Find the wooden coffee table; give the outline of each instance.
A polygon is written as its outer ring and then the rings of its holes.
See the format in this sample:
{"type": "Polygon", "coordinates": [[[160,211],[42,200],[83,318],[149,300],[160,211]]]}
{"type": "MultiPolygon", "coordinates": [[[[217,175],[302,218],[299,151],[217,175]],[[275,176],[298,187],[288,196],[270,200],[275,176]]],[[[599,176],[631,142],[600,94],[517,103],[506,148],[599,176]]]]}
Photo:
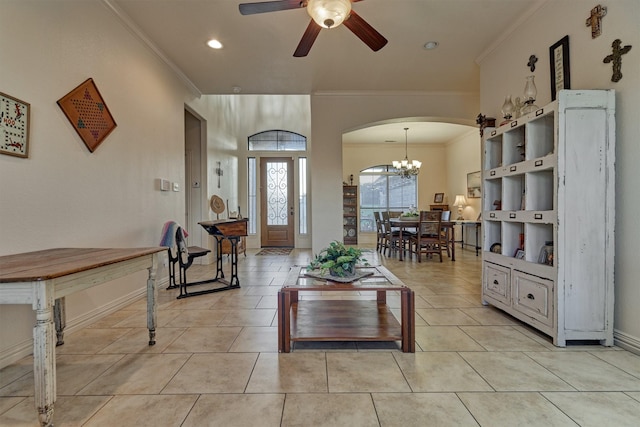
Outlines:
{"type": "Polygon", "coordinates": [[[414,292],[406,286],[386,268],[381,266],[357,268],[359,272],[372,274],[352,282],[342,283],[305,276],[306,267],[297,266],[292,268],[282,288],[278,293],[278,344],[279,352],[291,352],[291,341],[401,341],[402,352],[415,352],[415,321],[414,292]],[[356,291],[376,292],[376,299],[364,300],[345,300],[299,299],[299,293],[305,292],[356,292],[356,291]],[[400,295],[401,309],[400,322],[395,318],[386,302],[387,292],[392,292],[400,295]]]}

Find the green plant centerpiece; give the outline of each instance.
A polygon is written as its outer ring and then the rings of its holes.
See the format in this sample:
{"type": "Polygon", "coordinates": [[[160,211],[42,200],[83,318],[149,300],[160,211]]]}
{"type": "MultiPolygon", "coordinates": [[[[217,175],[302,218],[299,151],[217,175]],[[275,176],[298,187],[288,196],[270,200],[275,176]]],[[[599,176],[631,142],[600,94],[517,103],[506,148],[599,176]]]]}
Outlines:
{"type": "Polygon", "coordinates": [[[366,259],[362,258],[362,250],[354,247],[347,247],[342,243],[338,241],[332,241],[327,248],[323,249],[307,267],[307,271],[318,270],[324,275],[328,270],[331,275],[341,277],[347,277],[355,274],[355,265],[359,262],[366,266],[370,266],[366,259]]]}
{"type": "Polygon", "coordinates": [[[419,217],[420,215],[416,208],[412,206],[409,210],[402,213],[401,215],[401,219],[415,219],[419,217]]]}

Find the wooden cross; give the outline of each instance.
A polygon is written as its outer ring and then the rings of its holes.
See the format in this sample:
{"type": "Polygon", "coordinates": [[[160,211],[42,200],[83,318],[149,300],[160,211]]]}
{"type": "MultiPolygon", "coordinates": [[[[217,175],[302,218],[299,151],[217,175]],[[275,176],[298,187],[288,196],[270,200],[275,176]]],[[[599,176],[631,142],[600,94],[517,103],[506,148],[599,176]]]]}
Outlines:
{"type": "Polygon", "coordinates": [[[586,26],[591,27],[592,35],[592,39],[596,38],[601,35],[601,27],[602,19],[607,13],[607,8],[600,5],[598,5],[592,9],[590,13],[590,17],[586,19],[586,26]]]}
{"type": "Polygon", "coordinates": [[[613,63],[613,72],[612,76],[611,81],[616,82],[620,81],[623,75],[621,71],[621,60],[623,55],[630,51],[632,47],[631,45],[627,45],[621,48],[621,39],[616,39],[612,44],[613,54],[606,56],[603,60],[604,63],[613,63]]]}
{"type": "Polygon", "coordinates": [[[530,71],[533,72],[535,71],[535,65],[538,60],[538,59],[535,55],[531,55],[527,64],[530,68],[530,71]]]}

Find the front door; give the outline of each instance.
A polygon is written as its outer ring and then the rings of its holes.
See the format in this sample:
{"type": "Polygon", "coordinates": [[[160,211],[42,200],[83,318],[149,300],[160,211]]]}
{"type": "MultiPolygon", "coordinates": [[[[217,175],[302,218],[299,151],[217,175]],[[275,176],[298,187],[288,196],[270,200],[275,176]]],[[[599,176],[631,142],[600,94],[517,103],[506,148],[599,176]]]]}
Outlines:
{"type": "Polygon", "coordinates": [[[260,192],[261,208],[261,247],[294,247],[294,219],[293,174],[293,158],[262,157],[260,161],[261,176],[260,180],[261,186],[260,192]]]}

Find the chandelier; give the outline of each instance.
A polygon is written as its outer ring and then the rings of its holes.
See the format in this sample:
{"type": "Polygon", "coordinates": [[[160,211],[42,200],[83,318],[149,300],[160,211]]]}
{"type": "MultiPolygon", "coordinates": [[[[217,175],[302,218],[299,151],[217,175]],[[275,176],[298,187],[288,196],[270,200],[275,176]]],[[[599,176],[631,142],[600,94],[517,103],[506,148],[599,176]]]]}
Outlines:
{"type": "Polygon", "coordinates": [[[406,178],[408,179],[414,176],[419,174],[420,169],[422,162],[415,160],[409,161],[407,151],[407,132],[409,128],[405,127],[404,129],[405,133],[405,159],[401,161],[392,161],[393,166],[396,170],[396,174],[402,178],[406,178]]]}

